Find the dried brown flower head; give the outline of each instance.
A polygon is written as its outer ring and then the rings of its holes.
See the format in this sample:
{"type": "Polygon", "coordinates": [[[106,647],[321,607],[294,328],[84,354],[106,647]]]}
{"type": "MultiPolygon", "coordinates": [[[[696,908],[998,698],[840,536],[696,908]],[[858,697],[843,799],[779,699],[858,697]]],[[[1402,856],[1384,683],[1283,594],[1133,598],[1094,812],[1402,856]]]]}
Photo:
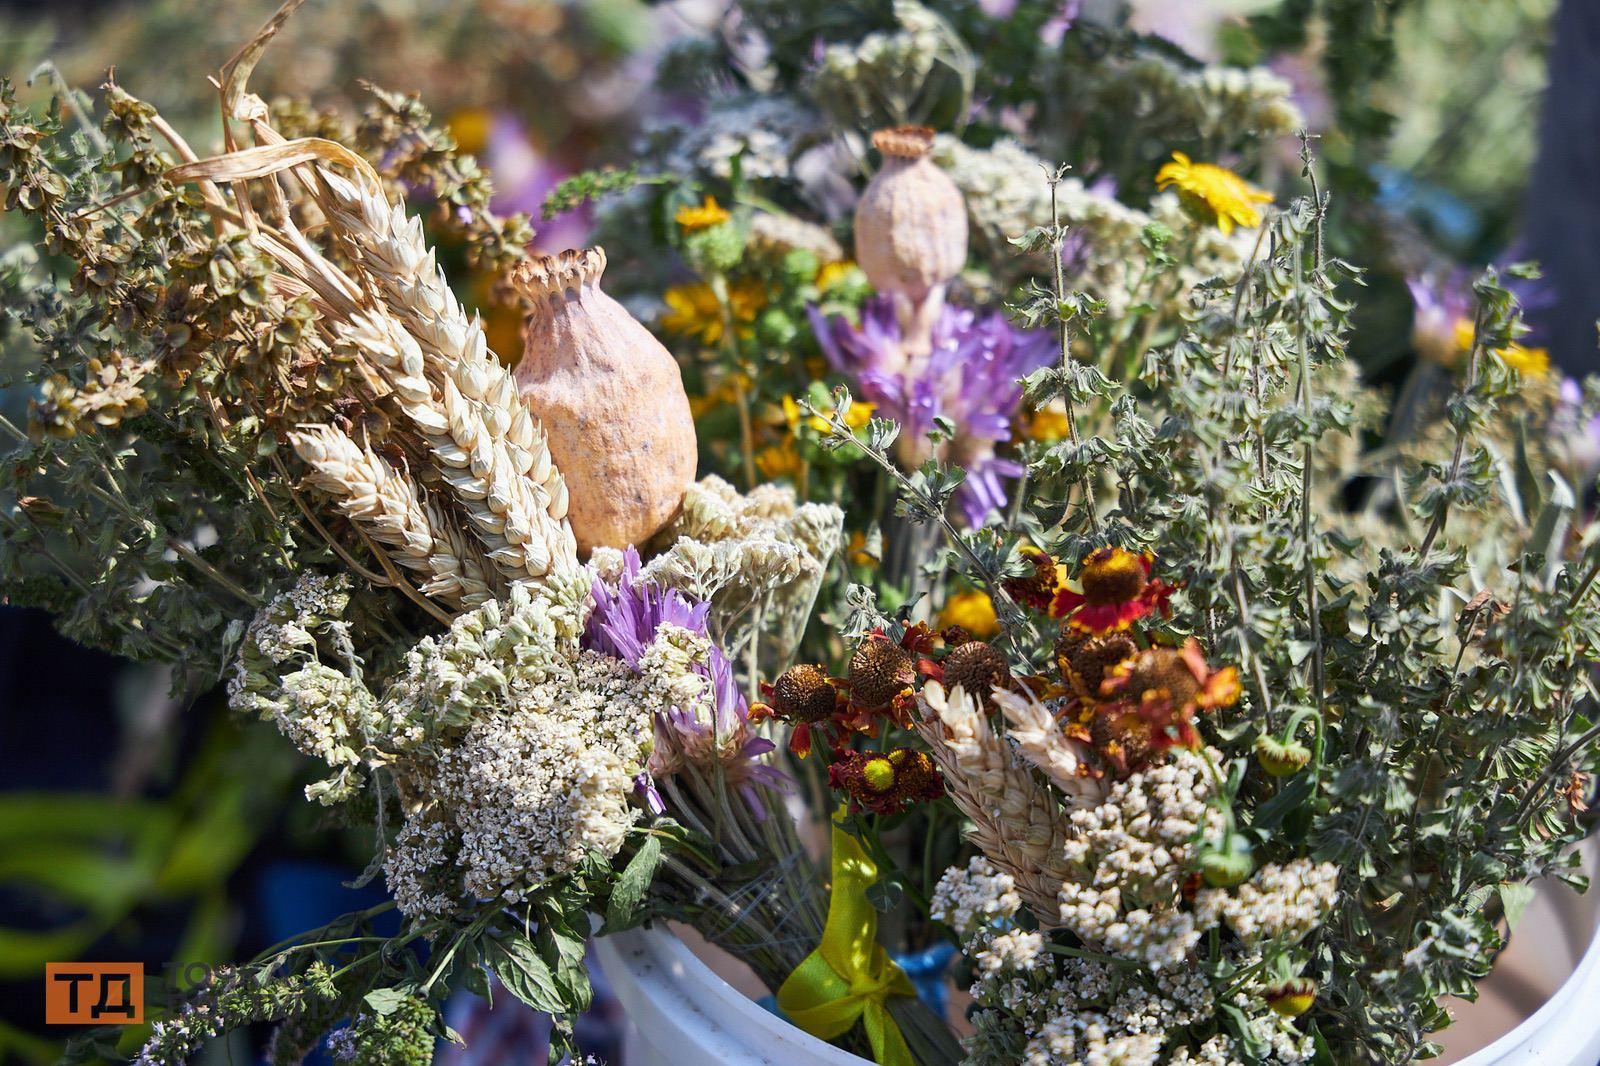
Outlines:
{"type": "Polygon", "coordinates": [[[771,687],[770,698],[771,706],[778,716],[793,722],[815,723],[830,717],[836,709],[837,694],[827,673],[819,666],[808,664],[797,664],[780,675],[771,687]]]}
{"type": "Polygon", "coordinates": [[[980,641],[969,641],[954,648],[939,665],[943,674],[943,682],[947,690],[959,686],[981,701],[986,710],[992,712],[994,708],[993,692],[996,688],[1005,689],[1011,684],[1011,674],[1004,656],[991,645],[980,641]]]}
{"type": "Polygon", "coordinates": [[[911,656],[896,643],[879,634],[870,634],[856,650],[849,664],[847,678],[851,699],[862,708],[873,710],[885,708],[901,693],[907,690],[915,680],[911,656]]]}

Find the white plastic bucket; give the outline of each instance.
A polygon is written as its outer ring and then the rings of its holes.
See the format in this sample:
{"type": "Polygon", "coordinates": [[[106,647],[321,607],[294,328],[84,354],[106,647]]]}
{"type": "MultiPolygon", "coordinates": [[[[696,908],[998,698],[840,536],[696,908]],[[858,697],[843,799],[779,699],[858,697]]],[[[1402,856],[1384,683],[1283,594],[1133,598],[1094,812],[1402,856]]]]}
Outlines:
{"type": "MultiPolygon", "coordinates": [[[[1458,1023],[1439,1035],[1446,1049],[1441,1066],[1598,1066],[1600,1051],[1600,885],[1584,896],[1553,882],[1539,888],[1491,976],[1481,983],[1479,1000],[1452,1005],[1458,1023]]],[[[725,981],[672,932],[659,928],[626,931],[597,940],[598,958],[630,1022],[624,1045],[625,1066],[858,1066],[865,1061],[794,1028],[725,981]]],[[[1586,845],[1586,867],[1600,870],[1600,843],[1586,845]]]]}

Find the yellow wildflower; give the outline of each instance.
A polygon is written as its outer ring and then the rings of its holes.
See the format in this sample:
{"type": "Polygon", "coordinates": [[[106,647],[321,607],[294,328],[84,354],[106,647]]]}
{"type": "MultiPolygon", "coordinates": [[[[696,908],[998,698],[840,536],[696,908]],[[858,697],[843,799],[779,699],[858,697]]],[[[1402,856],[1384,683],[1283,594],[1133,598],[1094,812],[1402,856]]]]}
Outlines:
{"type": "Polygon", "coordinates": [[[715,198],[708,195],[699,206],[686,206],[679,208],[674,217],[678,225],[688,232],[694,232],[712,227],[727,222],[731,217],[730,213],[718,204],[715,198]]]}
{"type": "MultiPolygon", "coordinates": [[[[1517,342],[1511,342],[1507,347],[1494,350],[1493,354],[1509,367],[1526,377],[1541,379],[1547,377],[1550,371],[1549,353],[1546,348],[1532,348],[1517,342]]],[[[1474,339],[1474,324],[1471,318],[1461,317],[1455,324],[1455,342],[1460,354],[1470,352],[1474,339]]]]}
{"type": "MultiPolygon", "coordinates": [[[[709,348],[722,342],[724,331],[722,312],[711,286],[702,282],[669,287],[662,295],[668,311],[657,320],[661,328],[669,332],[698,339],[709,348]]],[[[747,335],[746,323],[753,322],[765,303],[765,290],[758,281],[745,281],[731,285],[729,295],[730,307],[740,336],[747,335]]]]}
{"type": "Polygon", "coordinates": [[[852,532],[846,551],[847,558],[852,565],[863,567],[874,567],[880,562],[879,556],[869,549],[866,535],[860,529],[852,532]]]}
{"type": "Polygon", "coordinates": [[[724,379],[714,388],[702,395],[690,396],[689,400],[692,417],[697,419],[703,415],[722,406],[736,403],[741,389],[747,393],[752,389],[752,382],[748,375],[736,373],[724,379]]]}
{"type": "Polygon", "coordinates": [[[756,465],[763,477],[770,480],[786,477],[796,481],[803,466],[803,460],[795,448],[793,437],[785,437],[780,444],[765,448],[756,453],[753,458],[756,465]]]}
{"type": "Polygon", "coordinates": [[[846,279],[859,268],[852,260],[842,260],[823,264],[819,269],[813,282],[819,290],[826,290],[846,279]]]}
{"type": "Polygon", "coordinates": [[[1499,349],[1494,352],[1504,363],[1525,376],[1538,379],[1548,376],[1550,369],[1550,360],[1548,350],[1544,348],[1530,348],[1517,342],[1513,342],[1505,348],[1499,349]]]}
{"type": "Polygon", "coordinates": [[[1035,412],[1028,420],[1026,428],[1028,437],[1047,444],[1066,439],[1069,435],[1068,430],[1068,416],[1063,408],[1047,408],[1035,412]]]}
{"type": "Polygon", "coordinates": [[[1195,163],[1184,153],[1174,151],[1172,160],[1161,167],[1156,176],[1158,188],[1176,187],[1186,208],[1215,223],[1224,234],[1231,234],[1235,225],[1253,229],[1261,224],[1262,216],[1256,205],[1271,202],[1271,194],[1254,187],[1232,171],[1209,163],[1195,163]]]}
{"type": "Polygon", "coordinates": [[[969,590],[958,593],[947,598],[937,620],[938,627],[942,629],[952,626],[959,626],[977,639],[985,640],[997,634],[999,629],[996,614],[990,597],[982,591],[969,590]]]}
{"type": "Polygon", "coordinates": [[[479,107],[468,107],[456,111],[447,121],[447,128],[462,152],[475,155],[480,154],[486,146],[493,122],[493,117],[487,109],[479,107]]]}
{"type": "MultiPolygon", "coordinates": [[[[853,401],[844,416],[844,423],[852,430],[862,429],[868,423],[875,410],[875,405],[858,401],[853,401]]],[[[802,420],[802,413],[798,403],[791,397],[784,397],[783,402],[783,411],[785,420],[791,433],[797,433],[802,420]]],[[[828,421],[820,415],[812,415],[805,418],[805,423],[819,435],[825,435],[828,430],[828,421]]]]}

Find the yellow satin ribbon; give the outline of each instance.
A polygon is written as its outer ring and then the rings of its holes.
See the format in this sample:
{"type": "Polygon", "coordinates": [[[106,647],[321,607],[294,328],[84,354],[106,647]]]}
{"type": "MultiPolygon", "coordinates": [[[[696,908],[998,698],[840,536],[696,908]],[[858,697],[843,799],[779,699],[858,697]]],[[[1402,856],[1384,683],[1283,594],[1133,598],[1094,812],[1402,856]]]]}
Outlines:
{"type": "Polygon", "coordinates": [[[877,916],[865,893],[877,879],[877,868],[855,839],[835,825],[832,832],[832,885],[829,908],[821,943],[787,978],[776,995],[778,1007],[798,1028],[827,1041],[847,1033],[859,1018],[865,1028],[876,1062],[882,1066],[917,1066],[906,1042],[885,1004],[890,995],[916,995],[911,981],[876,940],[877,916]]]}

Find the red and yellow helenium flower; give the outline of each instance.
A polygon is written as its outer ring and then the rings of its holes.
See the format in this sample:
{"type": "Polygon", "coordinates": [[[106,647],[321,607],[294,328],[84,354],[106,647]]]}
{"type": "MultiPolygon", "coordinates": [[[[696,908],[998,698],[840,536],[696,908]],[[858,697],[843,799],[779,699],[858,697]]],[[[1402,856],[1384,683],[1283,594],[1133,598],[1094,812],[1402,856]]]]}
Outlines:
{"type": "Polygon", "coordinates": [[[1107,700],[1101,712],[1116,715],[1128,726],[1137,721],[1147,730],[1150,747],[1157,751],[1172,747],[1198,748],[1201,740],[1193,721],[1197,712],[1232,705],[1241,695],[1237,669],[1231,666],[1213,671],[1205,660],[1197,642],[1192,637],[1179,649],[1158,646],[1149,648],[1113,667],[1102,684],[1102,694],[1107,700]]]}
{"type": "Polygon", "coordinates": [[[1066,618],[1069,626],[1080,631],[1100,634],[1121,630],[1158,608],[1165,613],[1173,588],[1160,581],[1149,578],[1154,556],[1147,552],[1137,554],[1118,547],[1105,547],[1096,550],[1084,559],[1078,575],[1079,593],[1064,585],[1056,591],[1050,612],[1053,617],[1066,618]]]}
{"type": "Polygon", "coordinates": [[[829,766],[829,786],[844,792],[849,798],[851,811],[867,810],[880,815],[895,815],[911,804],[937,799],[944,794],[943,780],[931,757],[925,752],[902,748],[884,752],[864,752],[852,750],[840,752],[835,762],[829,766]]]}

